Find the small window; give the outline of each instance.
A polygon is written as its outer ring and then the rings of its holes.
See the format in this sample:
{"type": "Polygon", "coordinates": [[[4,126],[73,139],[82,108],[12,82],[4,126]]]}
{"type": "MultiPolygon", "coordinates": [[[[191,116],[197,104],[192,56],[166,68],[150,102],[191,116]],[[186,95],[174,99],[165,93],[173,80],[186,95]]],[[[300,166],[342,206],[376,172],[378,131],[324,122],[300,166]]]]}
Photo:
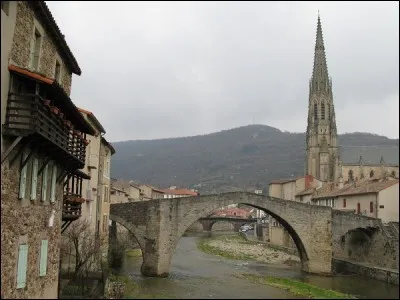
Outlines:
{"type": "Polygon", "coordinates": [[[23,288],[26,287],[27,268],[28,252],[28,245],[26,244],[22,244],[20,245],[19,246],[18,254],[17,273],[17,289],[23,288]]]}
{"type": "Polygon", "coordinates": [[[384,209],[384,205],[379,205],[380,210],[381,209],[384,209]]]}
{"type": "Polygon", "coordinates": [[[344,198],[343,201],[343,208],[346,208],[346,198],[344,198]]]}
{"type": "Polygon", "coordinates": [[[317,104],[315,102],[314,107],[314,120],[317,120],[318,116],[317,104]]]}
{"type": "Polygon", "coordinates": [[[322,103],[321,108],[321,119],[324,120],[325,118],[325,105],[326,104],[322,103]]]}
{"type": "Polygon", "coordinates": [[[396,172],[393,170],[391,173],[392,178],[393,177],[396,177],[396,172]]]}
{"type": "Polygon", "coordinates": [[[30,63],[30,67],[34,70],[36,70],[38,69],[40,54],[40,52],[42,37],[40,33],[36,27],[35,29],[31,43],[30,63]]]}
{"type": "Polygon", "coordinates": [[[373,213],[373,202],[370,202],[370,213],[373,213]]]}
{"type": "Polygon", "coordinates": [[[60,82],[61,76],[61,63],[57,60],[56,59],[55,72],[55,80],[58,82],[60,82]]]}
{"type": "Polygon", "coordinates": [[[354,179],[353,174],[353,170],[349,170],[348,175],[348,179],[349,181],[353,181],[354,179]]]}
{"type": "Polygon", "coordinates": [[[39,276],[45,276],[47,273],[47,265],[48,247],[48,240],[42,240],[41,242],[40,259],[39,276]]]}
{"type": "Polygon", "coordinates": [[[360,214],[361,211],[360,204],[361,203],[357,203],[357,214],[360,214]]]}
{"type": "Polygon", "coordinates": [[[371,170],[369,176],[370,174],[370,178],[373,178],[374,176],[374,172],[375,171],[371,170]]]}
{"type": "Polygon", "coordinates": [[[11,1],[1,1],[1,10],[4,11],[4,12],[8,17],[9,13],[9,2],[11,1]]]}

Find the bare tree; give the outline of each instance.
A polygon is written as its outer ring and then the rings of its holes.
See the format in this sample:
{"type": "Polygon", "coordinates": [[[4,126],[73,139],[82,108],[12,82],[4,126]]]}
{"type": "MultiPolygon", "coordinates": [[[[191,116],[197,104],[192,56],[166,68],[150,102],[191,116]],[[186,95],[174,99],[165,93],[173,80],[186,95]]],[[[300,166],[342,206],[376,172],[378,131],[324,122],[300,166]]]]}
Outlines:
{"type": "Polygon", "coordinates": [[[78,274],[84,271],[88,272],[93,269],[100,266],[102,255],[104,252],[107,240],[107,237],[95,234],[87,220],[77,220],[71,224],[71,225],[65,233],[63,241],[63,247],[64,255],[66,254],[75,256],[74,278],[76,278],[78,274]]]}

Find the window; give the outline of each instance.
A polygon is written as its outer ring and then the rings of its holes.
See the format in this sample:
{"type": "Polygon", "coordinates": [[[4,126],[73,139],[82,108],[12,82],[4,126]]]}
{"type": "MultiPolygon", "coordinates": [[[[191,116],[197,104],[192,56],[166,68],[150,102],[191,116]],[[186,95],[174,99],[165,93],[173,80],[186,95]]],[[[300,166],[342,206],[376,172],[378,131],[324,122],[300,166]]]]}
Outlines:
{"type": "Polygon", "coordinates": [[[31,180],[31,189],[30,200],[36,200],[37,194],[37,184],[38,166],[38,160],[36,157],[33,161],[32,173],[31,180]]]}
{"type": "Polygon", "coordinates": [[[11,1],[1,1],[1,10],[4,11],[4,12],[8,17],[9,13],[9,2],[11,1]]]}
{"type": "Polygon", "coordinates": [[[318,116],[317,111],[318,113],[317,109],[317,105],[315,102],[314,107],[314,120],[317,120],[318,116]]]}
{"type": "Polygon", "coordinates": [[[349,170],[348,175],[348,179],[349,181],[353,181],[354,179],[353,174],[353,170],[349,170]]]}
{"type": "Polygon", "coordinates": [[[17,289],[26,287],[27,266],[28,254],[28,245],[26,244],[22,244],[20,245],[19,246],[18,254],[17,273],[17,289]]]}
{"type": "Polygon", "coordinates": [[[346,198],[344,198],[343,201],[343,208],[346,208],[346,198]]]}
{"type": "Polygon", "coordinates": [[[392,178],[393,177],[396,177],[396,172],[393,170],[391,173],[392,178]]]}
{"type": "Polygon", "coordinates": [[[369,175],[371,179],[373,176],[374,178],[374,172],[375,171],[371,170],[369,175]]]}
{"type": "Polygon", "coordinates": [[[59,82],[60,82],[61,76],[61,63],[57,60],[56,59],[55,72],[55,76],[54,76],[56,81],[59,82]]]}
{"type": "Polygon", "coordinates": [[[370,202],[370,213],[373,213],[373,202],[370,202]]]}
{"type": "Polygon", "coordinates": [[[380,210],[381,209],[384,209],[384,205],[379,205],[380,210]]]}
{"type": "Polygon", "coordinates": [[[57,169],[57,165],[54,163],[52,166],[52,173],[51,184],[50,201],[53,202],[56,200],[56,185],[57,169]]]}
{"type": "MultiPolygon", "coordinates": [[[[22,169],[20,175],[19,195],[19,199],[23,199],[25,197],[27,176],[28,162],[26,162],[26,163],[22,169]]],[[[22,156],[22,158],[21,165],[27,158],[28,156],[25,152],[22,156]]]]}
{"type": "Polygon", "coordinates": [[[106,232],[107,231],[108,223],[108,217],[107,215],[103,215],[103,232],[106,232]]]}
{"type": "Polygon", "coordinates": [[[103,200],[104,202],[108,202],[109,194],[109,190],[108,186],[104,186],[104,196],[103,200]]]}
{"type": "Polygon", "coordinates": [[[33,70],[37,70],[38,69],[40,54],[40,52],[42,37],[40,33],[36,27],[31,41],[30,58],[30,66],[33,70]]]}
{"type": "Polygon", "coordinates": [[[42,194],[41,199],[42,201],[46,201],[47,197],[47,191],[48,183],[47,185],[48,177],[48,164],[46,164],[46,166],[44,168],[42,178],[42,194]]]}
{"type": "Polygon", "coordinates": [[[322,103],[321,108],[321,119],[324,120],[325,118],[325,105],[326,104],[322,103]]]}
{"type": "Polygon", "coordinates": [[[360,208],[360,203],[357,203],[357,214],[360,214],[361,209],[360,208]]]}
{"type": "Polygon", "coordinates": [[[40,259],[39,276],[45,276],[47,272],[47,264],[48,246],[48,240],[42,240],[41,242],[40,259]]]}

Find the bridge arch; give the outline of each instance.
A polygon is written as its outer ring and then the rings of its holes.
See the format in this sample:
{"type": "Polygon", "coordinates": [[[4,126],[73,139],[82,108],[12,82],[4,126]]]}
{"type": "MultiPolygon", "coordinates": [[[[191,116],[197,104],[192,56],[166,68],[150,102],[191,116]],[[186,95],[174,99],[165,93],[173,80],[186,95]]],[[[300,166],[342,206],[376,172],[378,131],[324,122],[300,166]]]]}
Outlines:
{"type": "Polygon", "coordinates": [[[244,204],[264,211],[273,217],[284,226],[293,239],[299,252],[303,271],[321,274],[332,274],[332,209],[329,207],[313,205],[244,192],[234,192],[212,195],[205,195],[185,198],[159,199],[136,203],[112,204],[110,213],[115,216],[124,216],[125,220],[132,222],[136,227],[141,226],[146,229],[140,233],[144,251],[143,255],[142,274],[148,276],[168,276],[172,256],[179,240],[190,225],[199,219],[206,217],[219,208],[234,204],[244,204]]]}

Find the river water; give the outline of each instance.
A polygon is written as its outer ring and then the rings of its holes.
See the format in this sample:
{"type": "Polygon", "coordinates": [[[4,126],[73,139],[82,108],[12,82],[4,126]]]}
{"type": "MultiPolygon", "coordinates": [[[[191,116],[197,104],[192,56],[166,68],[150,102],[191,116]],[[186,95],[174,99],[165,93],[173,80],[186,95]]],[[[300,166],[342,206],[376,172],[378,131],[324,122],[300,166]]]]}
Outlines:
{"type": "Polygon", "coordinates": [[[306,274],[300,271],[299,267],[245,261],[231,260],[212,255],[206,254],[197,249],[197,236],[187,236],[181,238],[174,254],[169,277],[165,278],[154,278],[142,276],[140,272],[142,258],[127,258],[121,272],[132,277],[139,284],[138,292],[131,298],[178,298],[193,299],[197,298],[220,299],[299,299],[303,297],[297,297],[287,291],[272,287],[253,283],[247,280],[234,277],[234,273],[248,273],[268,275],[297,279],[318,286],[354,295],[359,298],[372,299],[399,299],[399,293],[398,286],[389,284],[383,282],[354,275],[346,276],[324,277],[306,274]]]}

